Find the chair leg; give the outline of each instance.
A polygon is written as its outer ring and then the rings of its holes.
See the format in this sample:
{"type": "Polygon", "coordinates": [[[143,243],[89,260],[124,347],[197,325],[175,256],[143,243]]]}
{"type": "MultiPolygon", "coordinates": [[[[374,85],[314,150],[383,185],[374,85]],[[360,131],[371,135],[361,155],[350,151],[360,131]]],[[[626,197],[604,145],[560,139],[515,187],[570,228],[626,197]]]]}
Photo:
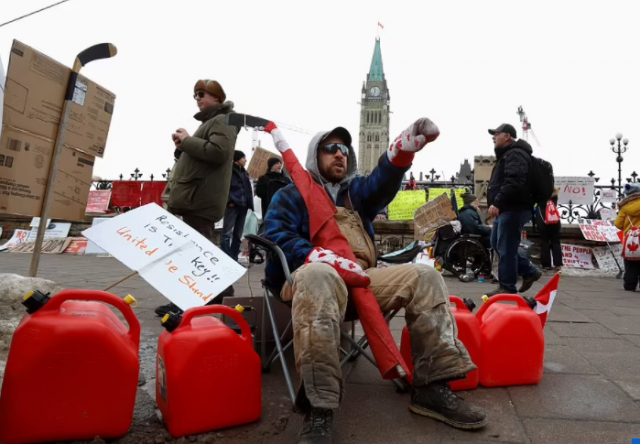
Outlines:
{"type": "Polygon", "coordinates": [[[293,387],[292,381],[289,373],[283,349],[277,329],[275,318],[268,295],[265,295],[265,299],[264,299],[271,323],[277,350],[280,357],[281,362],[288,390],[293,404],[295,405],[295,393],[293,387]]]}
{"type": "Polygon", "coordinates": [[[267,300],[269,293],[265,287],[263,294],[262,314],[261,337],[261,361],[263,364],[263,373],[265,370],[264,366],[266,355],[266,331],[267,331],[266,327],[267,307],[266,309],[267,304],[267,300]]]}
{"type": "MultiPolygon", "coordinates": [[[[276,357],[277,357],[278,350],[274,349],[271,354],[269,358],[264,364],[265,365],[269,367],[274,362],[276,357]]],[[[286,328],[280,337],[280,341],[282,342],[292,325],[292,320],[290,320],[286,328]]],[[[283,349],[283,351],[285,351],[292,345],[293,341],[290,341],[283,349]]]]}

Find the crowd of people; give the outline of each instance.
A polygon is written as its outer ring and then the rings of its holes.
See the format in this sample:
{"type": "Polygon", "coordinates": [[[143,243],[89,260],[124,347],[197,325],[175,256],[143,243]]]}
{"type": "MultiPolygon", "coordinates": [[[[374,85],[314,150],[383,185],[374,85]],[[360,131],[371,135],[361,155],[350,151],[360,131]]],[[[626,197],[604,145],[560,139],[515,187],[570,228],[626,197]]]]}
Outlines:
{"type": "MultiPolygon", "coordinates": [[[[258,180],[254,191],[261,199],[265,238],[281,247],[292,274],[293,286],[286,282],[280,263],[267,261],[265,277],[272,288],[281,288],[281,298],[291,303],[296,367],[301,376],[295,405],[304,415],[299,443],[330,443],[333,417],[343,398],[344,388],[339,356],[340,326],[347,310],[353,310],[352,289],[370,288],[382,312],[404,307],[410,336],[414,370],[409,410],[461,429],[479,429],[488,423],[485,411],[452,393],[448,385],[476,368],[463,344],[458,340],[456,323],[449,308],[448,291],[440,272],[424,264],[408,264],[378,269],[373,226],[374,218],[393,200],[416,155],[440,134],[437,125],[423,117],[404,130],[379,159],[377,168],[367,177],[357,175],[357,160],[349,131],[341,126],[315,135],[309,144],[305,170],[325,195],[310,207],[312,192],[283,175],[283,161],[270,158],[267,173],[258,180]],[[335,228],[351,250],[347,253],[329,250],[318,235],[319,219],[324,214],[334,215],[321,222],[335,228]]],[[[198,80],[193,90],[199,112],[194,116],[201,124],[192,136],[182,127],[173,134],[175,165],[163,197],[169,210],[212,242],[215,222],[223,219],[221,249],[237,261],[246,215],[253,206],[253,192],[244,153],[234,148],[239,128],[225,124],[225,116],[235,109],[216,80],[198,80]]],[[[532,147],[525,141],[517,138],[515,128],[507,123],[489,131],[493,138],[497,162],[491,176],[487,195],[492,227],[483,222],[478,209],[478,199],[472,194],[465,194],[459,216],[464,232],[479,235],[483,246],[492,248],[499,257],[498,287],[488,295],[525,293],[543,273],[518,252],[524,225],[531,220],[536,203],[543,240],[542,264],[545,268],[562,264],[559,246],[559,224],[548,224],[544,216],[547,202],[534,202],[531,190],[532,147]],[[518,276],[523,280],[517,288],[518,276]]],[[[625,229],[640,220],[640,189],[627,191],[616,225],[625,229]]],[[[284,158],[290,147],[279,130],[272,122],[265,128],[284,158]]],[[[640,280],[640,268],[633,264],[626,269],[625,288],[635,288],[640,280]]],[[[181,310],[171,304],[158,308],[158,314],[181,310]]],[[[232,286],[220,296],[234,293],[232,286]]]]}

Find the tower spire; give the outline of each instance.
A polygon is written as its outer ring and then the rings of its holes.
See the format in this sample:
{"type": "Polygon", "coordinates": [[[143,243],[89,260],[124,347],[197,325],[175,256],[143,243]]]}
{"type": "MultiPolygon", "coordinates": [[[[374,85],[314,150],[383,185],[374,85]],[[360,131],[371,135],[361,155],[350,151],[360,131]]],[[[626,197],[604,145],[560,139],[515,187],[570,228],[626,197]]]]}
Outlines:
{"type": "Polygon", "coordinates": [[[379,82],[383,81],[384,77],[384,73],[382,57],[381,52],[380,40],[379,36],[376,38],[373,56],[369,72],[369,76],[368,80],[372,82],[379,82]]]}

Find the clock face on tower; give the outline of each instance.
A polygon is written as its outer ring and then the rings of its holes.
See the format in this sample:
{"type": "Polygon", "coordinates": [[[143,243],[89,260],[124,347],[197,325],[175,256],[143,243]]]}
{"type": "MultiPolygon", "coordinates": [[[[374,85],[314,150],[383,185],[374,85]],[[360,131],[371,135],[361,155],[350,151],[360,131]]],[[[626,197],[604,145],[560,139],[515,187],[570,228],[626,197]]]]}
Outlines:
{"type": "Polygon", "coordinates": [[[377,87],[372,87],[370,91],[371,96],[376,97],[380,95],[380,89],[377,87]]]}

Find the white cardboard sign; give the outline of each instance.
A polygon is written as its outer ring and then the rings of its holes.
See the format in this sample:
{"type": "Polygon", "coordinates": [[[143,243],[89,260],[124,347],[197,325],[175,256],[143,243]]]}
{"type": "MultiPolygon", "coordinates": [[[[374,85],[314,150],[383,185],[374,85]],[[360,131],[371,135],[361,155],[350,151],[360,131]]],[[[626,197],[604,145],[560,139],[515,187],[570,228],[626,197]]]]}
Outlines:
{"type": "Polygon", "coordinates": [[[617,194],[616,190],[612,189],[605,189],[601,190],[601,202],[606,203],[611,203],[616,202],[617,198],[617,194]]]}
{"type": "Polygon", "coordinates": [[[599,211],[601,219],[607,221],[613,221],[617,218],[617,214],[613,209],[607,208],[603,208],[599,210],[599,211]]]}
{"type": "Polygon", "coordinates": [[[136,271],[155,288],[183,310],[204,305],[244,275],[247,270],[227,256],[217,247],[192,228],[154,203],[150,203],[101,223],[84,231],[83,235],[111,254],[128,267],[136,271]]]}
{"type": "Polygon", "coordinates": [[[561,244],[563,262],[563,266],[570,268],[593,269],[594,267],[592,259],[592,249],[588,247],[572,245],[561,244]]]}
{"type": "Polygon", "coordinates": [[[621,243],[616,244],[612,244],[608,246],[597,247],[593,248],[593,252],[600,269],[607,271],[619,271],[618,264],[621,268],[623,265],[622,250],[623,248],[621,243]],[[616,263],[617,259],[618,266],[616,263]]]}
{"type": "Polygon", "coordinates": [[[27,241],[30,232],[28,230],[16,229],[13,234],[9,241],[4,244],[0,247],[0,252],[14,247],[27,241]]]}
{"type": "Polygon", "coordinates": [[[593,203],[594,197],[594,187],[595,181],[592,177],[554,177],[555,185],[559,190],[558,199],[558,204],[569,204],[570,202],[574,205],[589,205],[593,203]]]}
{"type": "Polygon", "coordinates": [[[618,235],[619,230],[611,224],[611,221],[606,220],[584,219],[579,219],[579,225],[585,239],[594,241],[616,243],[620,242],[618,235]]]}

